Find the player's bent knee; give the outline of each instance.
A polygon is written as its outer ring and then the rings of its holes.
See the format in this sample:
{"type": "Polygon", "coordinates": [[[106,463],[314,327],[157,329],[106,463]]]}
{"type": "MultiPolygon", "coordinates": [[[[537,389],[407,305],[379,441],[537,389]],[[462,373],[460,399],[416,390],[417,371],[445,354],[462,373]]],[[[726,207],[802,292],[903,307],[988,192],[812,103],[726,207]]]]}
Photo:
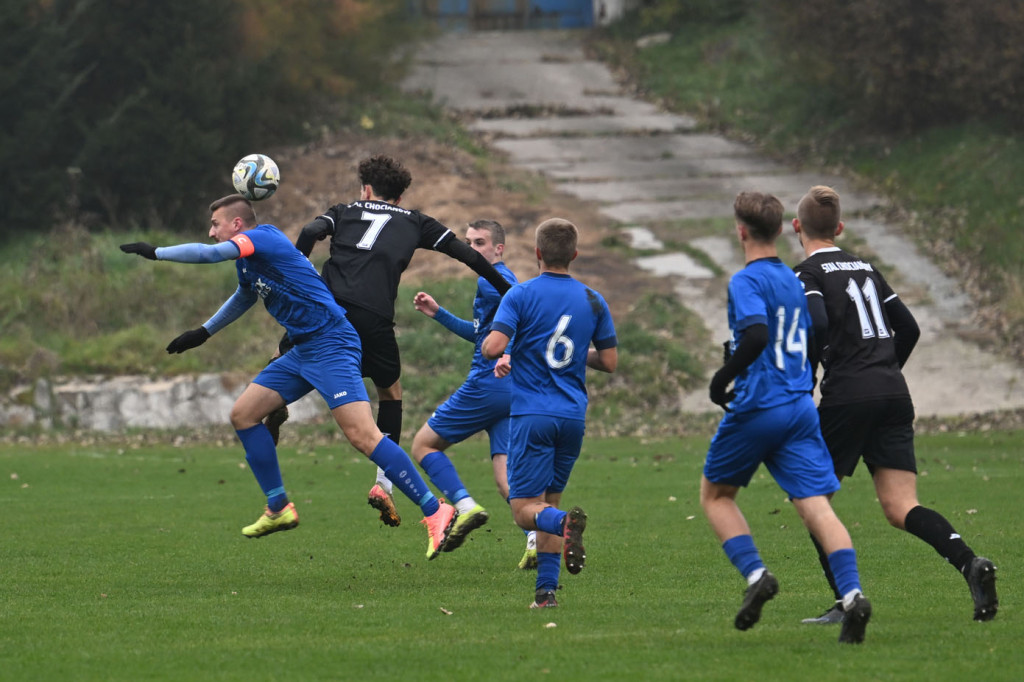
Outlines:
{"type": "Polygon", "coordinates": [[[261,421],[261,418],[251,413],[251,411],[236,403],[232,408],[229,417],[230,423],[235,430],[242,430],[253,427],[261,421]]]}

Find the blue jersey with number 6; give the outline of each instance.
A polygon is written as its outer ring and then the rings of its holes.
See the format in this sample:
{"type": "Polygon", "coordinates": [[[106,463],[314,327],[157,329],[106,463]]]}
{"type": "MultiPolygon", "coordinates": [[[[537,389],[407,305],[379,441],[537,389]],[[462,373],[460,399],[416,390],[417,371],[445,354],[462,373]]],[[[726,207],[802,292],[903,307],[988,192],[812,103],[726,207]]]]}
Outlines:
{"type": "Polygon", "coordinates": [[[745,330],[756,323],[768,325],[769,344],[757,359],[736,378],[734,386],[736,397],[729,406],[733,413],[764,409],[791,402],[812,390],[812,377],[807,355],[810,320],[802,285],[793,272],[777,258],[764,258],[752,261],[730,279],[728,290],[728,319],[734,346],[739,343],[745,330]]]}
{"type": "Polygon", "coordinates": [[[615,347],[617,343],[614,325],[606,302],[600,294],[568,275],[545,272],[532,279],[514,286],[503,297],[491,327],[514,340],[510,355],[512,386],[511,415],[551,415],[571,419],[586,419],[587,393],[585,385],[587,356],[591,343],[599,350],[615,347]]]}

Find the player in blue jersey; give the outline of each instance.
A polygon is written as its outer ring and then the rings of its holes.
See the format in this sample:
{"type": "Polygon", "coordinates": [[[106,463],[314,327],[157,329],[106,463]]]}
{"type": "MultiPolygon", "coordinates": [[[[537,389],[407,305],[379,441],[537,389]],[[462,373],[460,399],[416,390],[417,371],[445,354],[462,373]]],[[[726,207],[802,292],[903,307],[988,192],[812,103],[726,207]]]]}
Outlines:
{"type": "Polygon", "coordinates": [[[774,196],[746,191],[735,199],[736,233],[744,251],[746,266],[730,279],[728,290],[728,318],[732,337],[725,362],[710,381],[710,400],[727,410],[707,451],[699,501],[729,560],[747,580],[748,586],[734,625],[744,631],[759,621],[763,605],[779,591],[778,579],[766,569],[751,536],[750,529],[735,500],[740,487],[746,486],[762,462],[791,500],[806,527],[823,546],[842,596],[844,616],[839,642],[862,643],[872,607],[862,594],[856,557],[848,531],[832,510],[828,496],[840,488],[823,439],[812,395],[810,320],[803,290],[796,276],[777,256],[775,241],[782,229],[783,206],[774,196]]]}
{"type": "MultiPolygon", "coordinates": [[[[496,359],[504,353],[514,337],[510,358],[512,382],[511,425],[508,466],[509,499],[515,521],[524,530],[537,530],[537,576],[533,608],[555,607],[562,553],[568,573],[577,574],[584,568],[585,554],[582,538],[588,517],[578,505],[566,512],[557,508],[581,449],[588,399],[585,384],[587,367],[613,373],[618,361],[616,332],[608,306],[600,294],[569,275],[569,265],[577,256],[578,229],[570,222],[555,217],[540,224],[536,231],[536,254],[540,268],[540,276],[514,286],[503,298],[480,351],[485,358],[496,359]]],[[[510,367],[499,364],[495,371],[507,374],[510,367]]]]}
{"type": "Polygon", "coordinates": [[[241,530],[246,537],[258,537],[294,528],[300,523],[297,512],[285,491],[273,439],[263,421],[268,414],[316,389],[323,397],[340,428],[352,445],[391,475],[391,480],[423,511],[428,532],[428,559],[436,557],[454,520],[455,508],[435,498],[403,449],[382,434],[374,422],[360,368],[361,352],[358,336],[311,262],[274,225],[258,224],[251,202],[239,195],[229,195],[212,203],[209,236],[218,243],[213,245],[193,243],[158,248],[143,242],[120,245],[121,250],[151,259],[187,263],[216,263],[235,259],[238,277],[238,289],[206,323],[175,338],[167,347],[168,353],[179,353],[198,346],[239,317],[260,299],[295,344],[293,349],[263,369],[236,400],[229,417],[244,448],[249,465],[267,499],[265,513],[254,523],[241,530]]]}
{"type": "MultiPolygon", "coordinates": [[[[433,414],[414,437],[411,453],[432,481],[457,508],[457,518],[442,551],[452,551],[463,543],[468,533],[487,522],[489,514],[466,490],[444,450],[481,431],[488,431],[494,480],[503,499],[508,499],[507,464],[511,378],[495,376],[496,361],[483,358],[479,349],[489,330],[502,295],[488,282],[480,276],[473,304],[473,320],[463,320],[441,307],[430,294],[420,291],[414,298],[414,308],[438,322],[451,332],[476,345],[468,378],[433,414]]],[[[465,242],[488,261],[511,284],[517,283],[517,278],[502,261],[505,244],[505,232],[500,223],[490,220],[478,220],[468,224],[465,242]]],[[[536,567],[536,545],[531,552],[529,546],[521,562],[523,569],[536,567]]]]}

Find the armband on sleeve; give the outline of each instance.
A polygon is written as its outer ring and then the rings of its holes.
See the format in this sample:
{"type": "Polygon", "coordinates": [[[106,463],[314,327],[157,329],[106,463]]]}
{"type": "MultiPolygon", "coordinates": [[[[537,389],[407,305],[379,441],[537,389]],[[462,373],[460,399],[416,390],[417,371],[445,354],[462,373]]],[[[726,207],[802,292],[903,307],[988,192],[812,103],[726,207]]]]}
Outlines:
{"type": "Polygon", "coordinates": [[[243,233],[233,236],[229,241],[235,244],[239,251],[239,257],[244,258],[252,255],[255,251],[255,246],[249,237],[243,233]]]}

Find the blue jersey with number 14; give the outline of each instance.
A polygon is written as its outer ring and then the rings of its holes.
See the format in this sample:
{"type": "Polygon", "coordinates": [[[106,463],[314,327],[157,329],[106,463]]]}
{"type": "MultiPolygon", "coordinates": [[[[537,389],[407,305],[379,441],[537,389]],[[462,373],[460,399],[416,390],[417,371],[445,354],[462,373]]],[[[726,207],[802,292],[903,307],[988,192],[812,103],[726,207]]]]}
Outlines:
{"type": "Polygon", "coordinates": [[[503,297],[491,327],[514,340],[510,355],[513,385],[510,415],[550,415],[573,419],[585,419],[587,396],[585,384],[587,355],[592,342],[598,350],[615,347],[617,343],[614,325],[606,302],[600,294],[570,276],[545,272],[535,278],[514,286],[503,297]]]}
{"type": "Polygon", "coordinates": [[[812,391],[812,377],[807,355],[810,320],[802,285],[793,272],[777,258],[763,258],[751,262],[731,278],[728,289],[728,319],[734,345],[739,343],[745,330],[756,323],[768,325],[769,343],[756,360],[735,379],[736,398],[728,405],[734,413],[764,409],[788,403],[812,391]]]}

